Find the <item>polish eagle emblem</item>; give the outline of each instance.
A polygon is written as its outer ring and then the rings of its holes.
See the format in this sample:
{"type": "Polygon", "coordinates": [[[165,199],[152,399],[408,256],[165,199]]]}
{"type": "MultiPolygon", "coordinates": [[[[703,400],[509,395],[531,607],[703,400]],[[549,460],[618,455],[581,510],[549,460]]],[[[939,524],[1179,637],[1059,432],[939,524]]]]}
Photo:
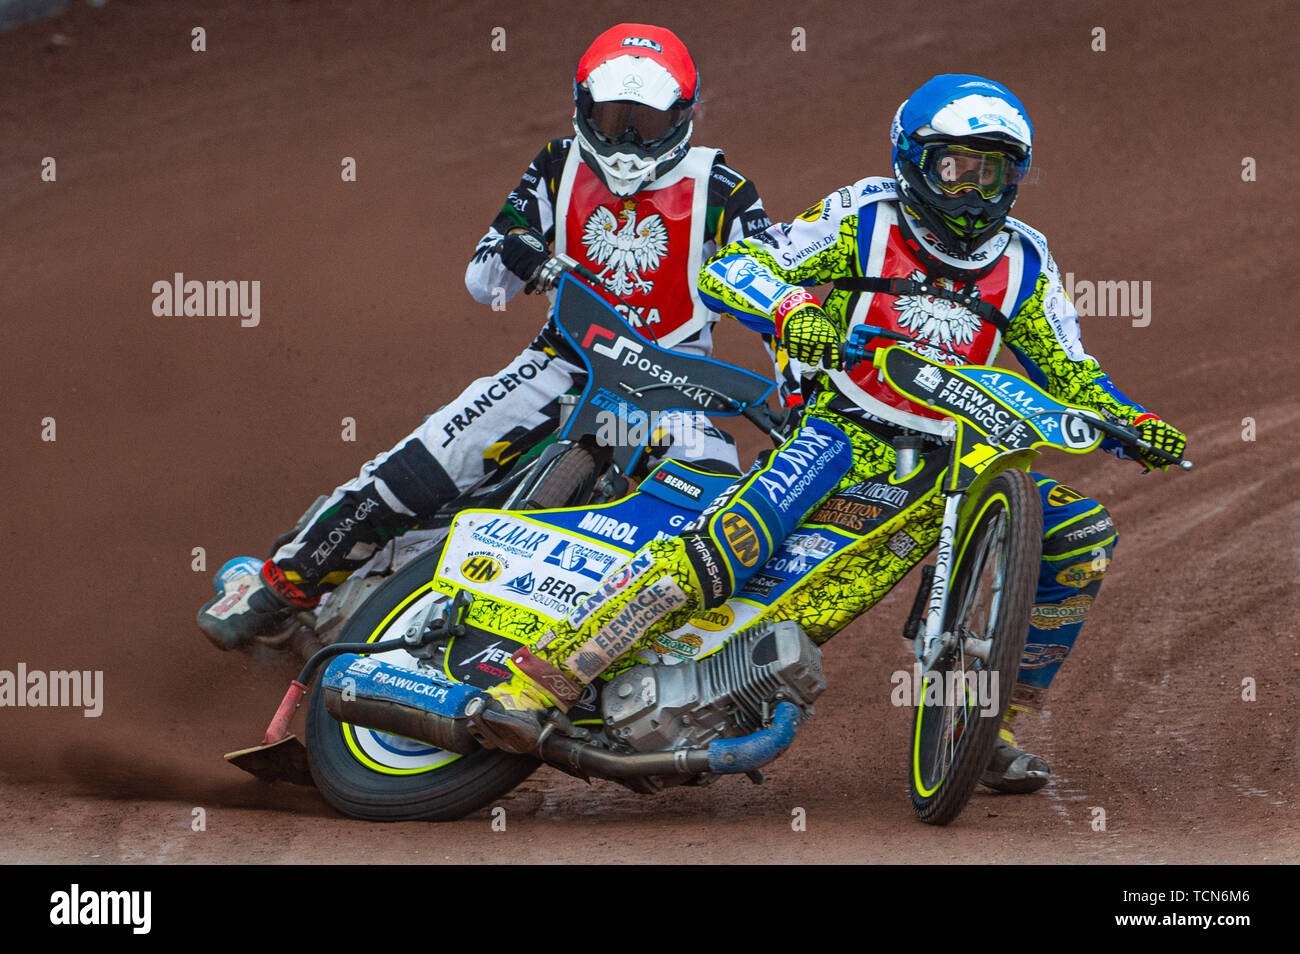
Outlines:
{"type": "Polygon", "coordinates": [[[623,202],[617,215],[607,206],[598,206],[585,222],[582,240],[589,259],[595,266],[604,266],[597,274],[609,291],[617,295],[626,295],[636,291],[649,294],[653,287],[653,281],[644,277],[642,273],[656,271],[668,251],[668,230],[660,214],[655,213],[639,220],[635,201],[629,199],[623,202]]]}
{"type": "MultiPolygon", "coordinates": [[[[898,325],[916,337],[955,350],[959,346],[971,344],[981,325],[980,317],[957,302],[925,295],[905,295],[897,298],[892,307],[899,312],[898,325]]],[[[944,351],[919,344],[908,348],[933,360],[951,364],[958,359],[944,351]]],[[[927,280],[924,273],[918,270],[910,276],[913,281],[923,282],[927,280]]]]}

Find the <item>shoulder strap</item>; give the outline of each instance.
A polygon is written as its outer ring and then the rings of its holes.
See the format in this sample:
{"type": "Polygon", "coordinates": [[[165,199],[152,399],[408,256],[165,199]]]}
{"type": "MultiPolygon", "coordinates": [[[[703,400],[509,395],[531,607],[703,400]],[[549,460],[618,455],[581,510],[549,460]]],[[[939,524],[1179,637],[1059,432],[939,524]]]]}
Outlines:
{"type": "Polygon", "coordinates": [[[940,298],[958,303],[997,328],[1000,333],[1005,335],[1010,322],[1006,315],[994,305],[975,296],[947,289],[935,284],[919,282],[909,278],[846,277],[835,280],[832,284],[835,289],[851,292],[885,293],[893,296],[922,295],[940,298]]]}

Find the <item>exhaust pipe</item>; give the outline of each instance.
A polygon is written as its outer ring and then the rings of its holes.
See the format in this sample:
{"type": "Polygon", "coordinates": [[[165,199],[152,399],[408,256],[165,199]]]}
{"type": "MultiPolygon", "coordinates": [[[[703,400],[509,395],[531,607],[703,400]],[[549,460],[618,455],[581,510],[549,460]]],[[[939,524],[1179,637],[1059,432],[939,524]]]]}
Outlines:
{"type": "Polygon", "coordinates": [[[465,703],[481,694],[477,688],[445,678],[437,671],[404,669],[367,657],[350,654],[337,657],[322,676],[320,688],[328,714],[340,721],[421,741],[466,756],[482,748],[469,732],[464,712],[465,703]]]}
{"type": "Polygon", "coordinates": [[[801,717],[798,707],[783,701],[776,707],[772,727],[742,737],[713,740],[705,749],[679,749],[666,752],[638,753],[617,753],[569,738],[552,734],[543,739],[541,755],[545,761],[590,775],[616,779],[658,775],[741,774],[753,772],[777,758],[793,743],[801,717]]]}
{"type": "Polygon", "coordinates": [[[327,712],[339,721],[424,742],[442,749],[464,755],[470,755],[482,748],[468,731],[466,720],[450,718],[389,701],[354,697],[346,698],[343,691],[336,689],[325,689],[324,702],[327,712]]]}
{"type": "MultiPolygon", "coordinates": [[[[469,731],[465,705],[482,694],[476,688],[444,678],[438,672],[401,669],[368,657],[347,655],[336,658],[322,678],[325,705],[329,714],[340,721],[421,741],[445,750],[468,755],[482,748],[469,731]]],[[[621,779],[661,775],[734,774],[750,773],[779,757],[792,743],[802,716],[796,706],[784,701],[775,708],[772,727],[738,738],[716,739],[705,748],[643,753],[618,753],[552,732],[544,735],[537,755],[550,764],[586,776],[621,779]]]]}

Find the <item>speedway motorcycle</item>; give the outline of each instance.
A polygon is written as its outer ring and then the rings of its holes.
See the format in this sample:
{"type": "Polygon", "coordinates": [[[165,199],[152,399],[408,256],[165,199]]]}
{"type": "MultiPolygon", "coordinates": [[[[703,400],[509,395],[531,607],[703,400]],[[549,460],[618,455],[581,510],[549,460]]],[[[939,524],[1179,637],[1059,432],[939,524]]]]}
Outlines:
{"type": "MultiPolygon", "coordinates": [[[[531,602],[552,609],[582,601],[625,548],[657,534],[674,532],[737,476],[702,472],[681,464],[647,468],[649,452],[666,450],[655,424],[665,413],[700,412],[715,417],[742,415],[779,446],[795,424],[795,411],[772,412],[765,401],[776,385],[770,379],[716,360],[666,350],[640,336],[596,288],[604,286],[597,276],[564,255],[553,260],[562,272],[554,307],[556,323],[587,367],[587,384],[580,392],[561,396],[561,419],[556,433],[514,462],[504,477],[472,487],[448,504],[425,527],[394,540],[323,601],[319,609],[301,613],[294,628],[258,643],[301,653],[309,662],[289,693],[298,693],[284,712],[290,716],[315,672],[346,644],[378,640],[374,626],[419,591],[418,611],[432,607],[434,598],[427,596],[442,546],[458,513],[469,509],[510,511],[578,507],[583,532],[597,519],[594,537],[607,545],[599,556],[589,547],[574,546],[544,575],[531,581],[514,578],[514,599],[524,599],[523,588],[536,586],[531,602]],[[602,505],[628,495],[634,474],[642,479],[635,501],[618,511],[637,522],[616,519],[602,505]],[[568,588],[551,578],[565,574],[568,588]]],[[[261,778],[313,784],[301,743],[287,732],[287,720],[277,716],[262,745],[227,756],[231,761],[261,778]]],[[[393,753],[409,742],[362,730],[366,741],[382,750],[377,759],[358,754],[358,764],[381,775],[378,797],[395,795],[386,788],[400,776],[425,776],[427,756],[393,753]]],[[[507,675],[500,640],[472,652],[472,672],[462,674],[468,683],[486,688],[507,675]]],[[[214,583],[220,593],[226,575],[260,567],[261,561],[242,556],[226,563],[214,583]]],[[[271,551],[296,534],[325,500],[321,497],[271,551]]],[[[457,643],[457,652],[471,648],[472,636],[457,643]]],[[[361,817],[409,817],[404,814],[374,816],[360,806],[361,817]]],[[[494,562],[504,569],[508,557],[494,562]]]]}
{"type": "MultiPolygon", "coordinates": [[[[779,446],[795,423],[795,412],[772,413],[764,402],[774,383],[709,358],[696,366],[643,340],[615,310],[598,337],[580,342],[579,351],[598,367],[617,349],[616,357],[627,365],[654,365],[661,380],[646,383],[643,391],[656,393],[620,419],[621,399],[602,386],[583,394],[578,388],[560,397],[561,415],[556,430],[498,472],[491,473],[448,502],[422,526],[389,541],[315,607],[296,612],[293,625],[280,633],[254,638],[257,645],[307,658],[339,639],[346,623],[389,578],[443,545],[455,515],[468,508],[535,509],[587,502],[603,503],[629,492],[629,477],[644,477],[649,457],[640,446],[652,441],[649,425],[665,405],[668,390],[678,386],[662,377],[681,377],[693,368],[694,381],[677,410],[702,411],[719,418],[741,413],[779,446]],[[596,447],[601,412],[605,419],[618,421],[611,430],[628,446],[615,455],[596,447]],[[582,443],[587,452],[570,445],[582,443]]],[[[212,584],[219,595],[230,577],[260,571],[263,560],[239,556],[224,563],[212,584]]],[[[572,281],[604,288],[600,278],[567,256],[557,256],[551,263],[572,281]]],[[[273,542],[268,558],[306,527],[329,498],[320,495],[289,530],[273,542]]],[[[566,313],[576,308],[584,315],[589,306],[574,293],[556,300],[557,321],[564,327],[566,313]]],[[[581,315],[571,321],[571,338],[588,334],[581,315]]]]}
{"type": "MultiPolygon", "coordinates": [[[[734,480],[667,461],[652,471],[630,496],[575,506],[464,510],[455,517],[443,547],[394,576],[348,622],[340,642],[317,653],[286,695],[261,745],[227,757],[260,777],[304,780],[303,753],[287,727],[308,686],[321,674],[307,712],[305,767],[327,801],[348,815],[375,820],[460,818],[502,796],[544,762],[577,777],[610,779],[644,794],[740,773],[759,783],[762,769],[788,748],[826,685],[819,646],[881,598],[871,567],[919,546],[936,548],[935,563],[925,569],[905,631],[922,671],[910,741],[908,772],[912,808],[923,822],[946,825],[961,813],[991,756],[1023,650],[1041,558],[1041,507],[1028,468],[1043,445],[1078,454],[1097,450],[1105,436],[1153,454],[1133,429],[1055,399],[1018,374],[995,367],[941,364],[898,344],[867,350],[874,338],[912,339],[871,326],[856,326],[845,346],[849,362],[871,361],[895,391],[948,417],[947,443],[928,449],[905,437],[896,442],[897,467],[877,505],[853,526],[806,520],[726,605],[705,611],[596,679],[568,714],[552,713],[533,754],[515,755],[480,747],[467,722],[484,706],[484,690],[509,677],[504,661],[520,647],[532,647],[554,621],[625,586],[644,569],[633,555],[647,540],[677,532],[734,480]],[[935,538],[919,540],[904,530],[903,510],[937,490],[943,506],[935,538]],[[993,679],[998,692],[979,693],[993,679]]],[[[600,409],[634,420],[681,397],[692,386],[647,347],[651,378],[632,378],[621,359],[611,366],[599,327],[613,336],[620,318],[579,283],[565,276],[559,295],[586,295],[586,308],[564,328],[593,366],[590,382],[565,433],[591,433],[600,409]]],[[[550,467],[567,474],[565,460],[591,449],[581,440],[557,445],[550,467]]],[[[731,397],[732,412],[751,414],[756,404],[731,397]]],[[[710,388],[719,403],[727,387],[710,388]]]]}

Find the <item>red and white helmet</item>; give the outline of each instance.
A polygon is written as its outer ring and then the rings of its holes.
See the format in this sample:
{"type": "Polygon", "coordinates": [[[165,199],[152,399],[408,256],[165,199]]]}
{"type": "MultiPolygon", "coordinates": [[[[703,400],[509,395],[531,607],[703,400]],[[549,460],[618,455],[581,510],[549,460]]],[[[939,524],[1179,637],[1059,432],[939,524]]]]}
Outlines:
{"type": "Polygon", "coordinates": [[[688,151],[698,93],[698,73],[688,50],[676,35],[667,29],[643,24],[620,24],[602,33],[581,58],[575,79],[575,133],[581,156],[615,195],[631,195],[678,164],[688,151]]]}

